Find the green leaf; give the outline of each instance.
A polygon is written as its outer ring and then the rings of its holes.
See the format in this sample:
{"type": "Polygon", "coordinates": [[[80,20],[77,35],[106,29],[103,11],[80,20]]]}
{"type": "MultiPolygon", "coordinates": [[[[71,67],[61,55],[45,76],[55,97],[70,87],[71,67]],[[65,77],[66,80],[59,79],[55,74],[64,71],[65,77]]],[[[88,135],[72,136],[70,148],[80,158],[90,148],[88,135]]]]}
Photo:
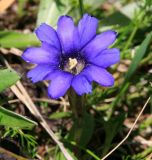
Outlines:
{"type": "Polygon", "coordinates": [[[18,14],[20,17],[24,15],[26,12],[26,10],[24,8],[28,0],[18,0],[18,14]]]}
{"type": "Polygon", "coordinates": [[[61,151],[60,151],[56,153],[55,158],[57,160],[66,160],[66,159],[61,151]]]}
{"type": "Polygon", "coordinates": [[[106,18],[102,20],[102,23],[107,26],[110,25],[115,25],[126,26],[130,26],[128,25],[132,22],[131,21],[135,16],[135,11],[139,10],[139,7],[136,2],[132,2],[134,3],[130,3],[122,7],[121,7],[110,15],[106,17],[104,17],[106,18]]]}
{"type": "MultiPolygon", "coordinates": [[[[59,149],[55,155],[55,160],[67,160],[63,154],[59,149]]],[[[74,155],[72,151],[70,151],[67,147],[68,152],[69,152],[73,159],[74,160],[78,160],[74,155]]]]}
{"type": "Polygon", "coordinates": [[[5,89],[16,83],[19,79],[20,78],[18,74],[13,70],[7,69],[2,69],[4,70],[0,70],[0,92],[1,92],[5,89]]]}
{"type": "Polygon", "coordinates": [[[148,156],[151,155],[152,151],[152,147],[147,147],[145,150],[137,154],[132,156],[131,159],[132,160],[149,160],[152,158],[149,159],[148,156]]]}
{"type": "Polygon", "coordinates": [[[130,19],[125,15],[120,12],[121,11],[117,11],[115,12],[110,15],[106,17],[104,17],[106,18],[102,20],[102,23],[106,26],[118,25],[123,26],[129,25],[130,21],[130,19]]]}
{"type": "Polygon", "coordinates": [[[139,129],[142,130],[146,129],[148,127],[152,126],[152,117],[151,116],[147,117],[139,126],[139,129]]]}
{"type": "Polygon", "coordinates": [[[81,122],[78,120],[80,119],[76,120],[75,121],[73,125],[71,130],[70,131],[68,138],[68,140],[72,140],[72,141],[78,138],[79,136],[79,131],[80,133],[80,140],[78,145],[83,146],[81,147],[85,147],[87,145],[91,138],[94,130],[94,117],[91,115],[87,113],[86,113],[83,118],[81,122]]]}
{"type": "Polygon", "coordinates": [[[83,129],[82,134],[80,140],[80,145],[82,146],[86,146],[90,140],[92,136],[94,129],[94,117],[91,115],[86,113],[84,117],[84,123],[81,125],[83,125],[83,129]]]}
{"type": "Polygon", "coordinates": [[[71,116],[73,114],[70,112],[56,112],[52,114],[48,117],[51,119],[56,119],[67,118],[71,116]]]}
{"type": "Polygon", "coordinates": [[[120,130],[122,126],[125,119],[125,114],[121,114],[114,118],[112,118],[107,122],[104,123],[105,137],[105,141],[103,146],[104,146],[102,154],[104,156],[106,154],[110,147],[113,139],[120,130]]]}
{"type": "MultiPolygon", "coordinates": [[[[121,98],[125,93],[127,90],[129,86],[130,82],[129,82],[131,78],[134,74],[142,59],[146,53],[146,51],[151,41],[152,37],[152,32],[150,32],[141,44],[135,53],[135,55],[130,66],[126,75],[123,83],[120,88],[120,90],[114,101],[111,104],[111,108],[113,108],[120,102],[121,98]]],[[[109,116],[109,117],[111,116],[112,112],[111,113],[109,116]]]]}
{"type": "Polygon", "coordinates": [[[150,32],[140,46],[137,50],[130,66],[127,73],[125,78],[125,82],[124,83],[128,81],[134,73],[135,72],[137,68],[140,63],[140,62],[144,56],[146,52],[146,50],[151,41],[152,37],[152,32],[150,32]]]}
{"type": "Polygon", "coordinates": [[[69,5],[69,1],[65,0],[62,2],[59,0],[58,1],[52,0],[43,0],[39,2],[41,3],[40,4],[37,18],[37,26],[38,26],[42,23],[46,23],[51,25],[52,26],[56,26],[57,21],[59,17],[59,16],[67,14],[71,8],[71,5],[69,5]]]}
{"type": "Polygon", "coordinates": [[[20,115],[6,109],[2,107],[0,107],[0,125],[8,126],[9,127],[13,128],[28,129],[32,129],[36,124],[37,126],[37,123],[20,115]]]}
{"type": "Polygon", "coordinates": [[[31,46],[36,46],[40,44],[40,43],[34,34],[25,34],[14,31],[0,31],[0,46],[6,48],[13,48],[11,47],[20,48],[25,48],[31,46]]]}

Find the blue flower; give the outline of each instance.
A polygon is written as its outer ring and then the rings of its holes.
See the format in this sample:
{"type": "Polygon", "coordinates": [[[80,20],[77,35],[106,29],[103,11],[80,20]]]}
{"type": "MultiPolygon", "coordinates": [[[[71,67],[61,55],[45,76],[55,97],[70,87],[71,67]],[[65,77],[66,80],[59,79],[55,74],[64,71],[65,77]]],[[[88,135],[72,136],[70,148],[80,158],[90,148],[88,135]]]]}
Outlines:
{"type": "Polygon", "coordinates": [[[48,88],[48,92],[51,98],[58,98],[64,95],[71,86],[76,91],[79,96],[85,93],[90,93],[92,90],[92,80],[98,83],[102,86],[106,86],[106,87],[114,85],[114,79],[110,73],[105,69],[108,67],[116,63],[120,60],[120,54],[118,49],[116,48],[109,49],[109,46],[113,44],[116,39],[117,33],[111,30],[106,31],[100,34],[96,35],[96,32],[98,24],[98,20],[94,17],[92,17],[88,14],[84,14],[83,18],[79,21],[78,26],[75,26],[72,18],[68,16],[61,16],[58,21],[57,27],[57,31],[50,26],[44,23],[39,26],[35,31],[37,36],[41,42],[41,47],[32,47],[25,50],[22,57],[25,61],[36,64],[38,65],[35,68],[28,72],[27,76],[35,83],[36,82],[44,80],[52,80],[48,88]]]}

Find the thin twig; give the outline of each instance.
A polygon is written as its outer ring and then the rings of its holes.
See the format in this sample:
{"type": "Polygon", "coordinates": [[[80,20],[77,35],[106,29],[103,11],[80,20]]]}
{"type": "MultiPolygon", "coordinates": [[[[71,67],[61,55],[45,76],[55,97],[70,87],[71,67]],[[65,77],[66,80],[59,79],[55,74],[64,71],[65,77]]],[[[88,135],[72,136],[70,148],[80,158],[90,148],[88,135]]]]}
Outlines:
{"type": "MultiPolygon", "coordinates": [[[[66,106],[64,105],[69,106],[69,103],[65,101],[65,102],[55,100],[44,98],[31,98],[33,101],[38,102],[44,102],[54,105],[59,105],[66,106]]],[[[20,102],[20,99],[12,99],[14,100],[9,100],[8,103],[11,104],[20,102]]]]}
{"type": "Polygon", "coordinates": [[[0,48],[0,52],[1,50],[2,54],[7,55],[8,54],[12,54],[20,57],[22,53],[22,51],[16,48],[7,49],[3,48],[0,48]]]}
{"type": "MultiPolygon", "coordinates": [[[[60,100],[61,98],[61,103],[62,101],[64,108],[63,106],[63,111],[66,112],[67,110],[67,103],[65,99],[66,98],[61,97],[60,100]]],[[[69,103],[68,104],[69,106],[69,103]]]]}
{"type": "Polygon", "coordinates": [[[64,105],[69,106],[69,103],[65,101],[59,101],[45,98],[32,98],[33,101],[41,102],[45,102],[56,105],[59,104],[57,105],[61,105],[66,106],[64,105]]]}
{"type": "Polygon", "coordinates": [[[114,148],[109,152],[107,152],[109,153],[105,155],[101,160],[104,160],[108,157],[118,148],[119,148],[119,146],[123,144],[130,135],[136,124],[140,117],[147,105],[150,100],[151,97],[150,96],[142,108],[142,110],[141,110],[133,124],[128,133],[122,141],[114,148]]]}

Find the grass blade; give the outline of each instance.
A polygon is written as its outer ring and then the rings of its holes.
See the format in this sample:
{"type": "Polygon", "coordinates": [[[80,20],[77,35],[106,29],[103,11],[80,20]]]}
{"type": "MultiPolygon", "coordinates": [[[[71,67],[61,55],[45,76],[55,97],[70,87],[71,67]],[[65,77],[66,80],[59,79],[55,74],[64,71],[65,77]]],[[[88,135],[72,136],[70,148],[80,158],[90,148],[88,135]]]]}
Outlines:
{"type": "Polygon", "coordinates": [[[2,69],[4,70],[0,70],[0,92],[1,92],[5,89],[16,83],[20,78],[18,74],[14,71],[9,69],[2,69]]]}
{"type": "Polygon", "coordinates": [[[37,126],[37,123],[20,115],[6,109],[2,107],[0,107],[0,125],[9,126],[7,127],[15,128],[28,129],[32,129],[36,124],[37,126]]]}
{"type": "Polygon", "coordinates": [[[40,43],[34,34],[24,34],[19,32],[13,31],[0,31],[0,46],[6,48],[13,48],[11,47],[20,48],[25,48],[31,46],[36,46],[40,44],[40,43]]]}

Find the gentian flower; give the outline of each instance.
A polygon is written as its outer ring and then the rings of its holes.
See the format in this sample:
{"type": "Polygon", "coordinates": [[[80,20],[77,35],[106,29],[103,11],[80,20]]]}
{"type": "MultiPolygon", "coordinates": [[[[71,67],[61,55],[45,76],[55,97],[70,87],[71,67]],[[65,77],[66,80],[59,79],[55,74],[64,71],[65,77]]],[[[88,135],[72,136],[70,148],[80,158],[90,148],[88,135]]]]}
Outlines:
{"type": "Polygon", "coordinates": [[[52,80],[48,88],[48,92],[51,98],[57,99],[65,94],[67,90],[71,87],[76,91],[79,96],[85,93],[91,93],[92,89],[92,80],[98,83],[102,86],[108,87],[114,85],[114,79],[110,73],[105,69],[108,67],[118,62],[120,58],[120,54],[118,48],[108,48],[113,44],[116,39],[117,35],[115,31],[109,30],[97,35],[96,36],[96,32],[98,25],[98,21],[95,17],[91,17],[89,14],[85,14],[79,22],[76,27],[72,18],[68,16],[61,16],[58,21],[57,26],[57,31],[50,26],[44,23],[37,28],[35,32],[37,36],[41,42],[41,47],[31,47],[25,50],[22,57],[25,61],[38,65],[35,68],[28,72],[27,76],[35,83],[36,82],[44,80],[52,80]]]}

